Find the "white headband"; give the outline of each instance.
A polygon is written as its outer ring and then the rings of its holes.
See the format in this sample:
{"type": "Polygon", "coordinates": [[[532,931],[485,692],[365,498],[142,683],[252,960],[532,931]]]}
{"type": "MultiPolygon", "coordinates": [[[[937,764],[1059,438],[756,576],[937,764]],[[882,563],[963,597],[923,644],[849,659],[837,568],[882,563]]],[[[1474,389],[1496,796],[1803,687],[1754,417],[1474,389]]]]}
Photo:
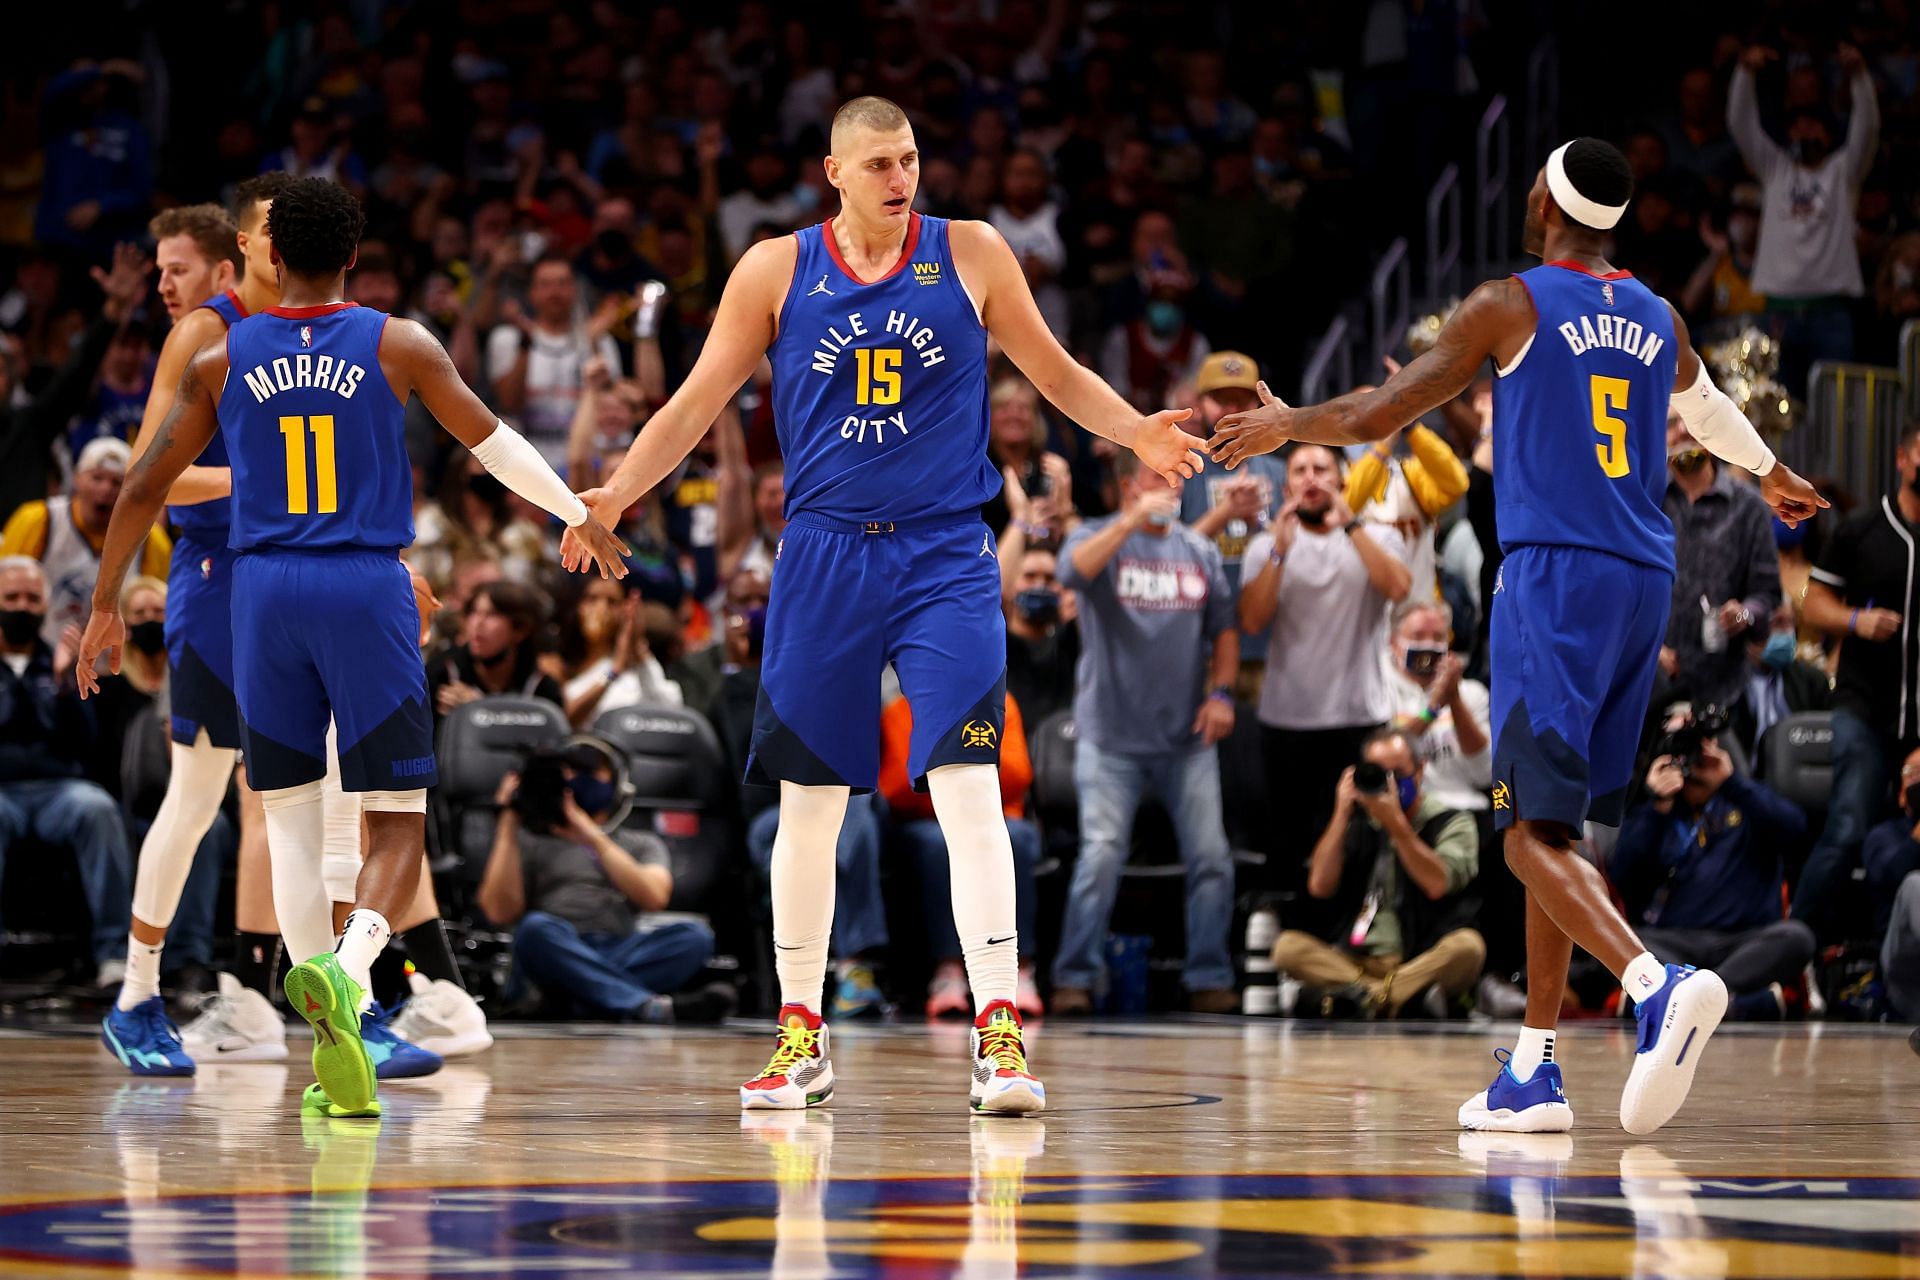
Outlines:
{"type": "Polygon", "coordinates": [[[1551,153],[1545,167],[1549,190],[1556,203],[1570,218],[1583,225],[1601,230],[1612,229],[1623,215],[1627,206],[1605,206],[1583,195],[1577,190],[1565,172],[1564,157],[1572,142],[1568,142],[1551,153]]]}

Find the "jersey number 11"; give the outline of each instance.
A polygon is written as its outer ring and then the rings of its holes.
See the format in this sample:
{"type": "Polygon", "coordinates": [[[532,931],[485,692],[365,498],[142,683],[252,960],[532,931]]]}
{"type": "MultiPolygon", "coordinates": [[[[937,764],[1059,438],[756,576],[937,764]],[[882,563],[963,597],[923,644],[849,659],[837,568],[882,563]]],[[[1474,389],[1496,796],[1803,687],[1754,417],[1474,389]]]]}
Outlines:
{"type": "Polygon", "coordinates": [[[288,514],[295,515],[337,513],[337,484],[334,439],[334,418],[330,415],[307,417],[288,416],[280,418],[280,428],[284,436],[287,473],[288,514]],[[310,505],[306,440],[309,430],[314,439],[316,490],[310,505]]]}

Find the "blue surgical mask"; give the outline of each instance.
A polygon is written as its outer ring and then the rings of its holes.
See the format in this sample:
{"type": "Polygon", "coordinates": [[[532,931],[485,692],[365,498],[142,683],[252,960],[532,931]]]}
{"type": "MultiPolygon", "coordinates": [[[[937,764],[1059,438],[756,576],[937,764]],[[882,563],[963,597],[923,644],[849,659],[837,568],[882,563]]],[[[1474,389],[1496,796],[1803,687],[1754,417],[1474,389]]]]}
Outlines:
{"type": "Polygon", "coordinates": [[[569,789],[580,808],[590,815],[601,815],[609,812],[613,809],[615,791],[613,782],[590,774],[580,774],[569,780],[569,789]]]}
{"type": "Polygon", "coordinates": [[[1783,671],[1791,665],[1796,656],[1796,643],[1794,633],[1790,631],[1777,631],[1769,636],[1763,648],[1761,658],[1763,664],[1769,669],[1775,671],[1783,671]]]}
{"type": "Polygon", "coordinates": [[[1417,803],[1418,795],[1418,780],[1411,776],[1397,778],[1397,790],[1399,802],[1404,812],[1411,813],[1417,803]]]}
{"type": "Polygon", "coordinates": [[[1036,587],[1020,591],[1015,598],[1016,608],[1027,621],[1035,625],[1047,625],[1059,618],[1060,598],[1058,591],[1045,587],[1036,587]]]}
{"type": "Polygon", "coordinates": [[[1169,337],[1180,329],[1184,318],[1180,305],[1169,300],[1159,299],[1148,302],[1145,311],[1145,320],[1152,333],[1159,337],[1169,337]]]}

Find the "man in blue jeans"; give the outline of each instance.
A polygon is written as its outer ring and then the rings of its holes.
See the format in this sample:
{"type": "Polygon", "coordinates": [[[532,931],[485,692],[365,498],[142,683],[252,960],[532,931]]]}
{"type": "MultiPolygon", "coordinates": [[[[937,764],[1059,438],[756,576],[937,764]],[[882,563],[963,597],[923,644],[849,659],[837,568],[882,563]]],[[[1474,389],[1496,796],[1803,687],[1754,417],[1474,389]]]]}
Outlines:
{"type": "Polygon", "coordinates": [[[1053,1011],[1059,1015],[1086,1014],[1099,981],[1108,925],[1139,802],[1151,790],[1171,815],[1187,875],[1185,984],[1195,1012],[1227,1012],[1239,1007],[1227,938],[1232,914],[1233,868],[1223,822],[1217,743],[1231,733],[1235,719],[1231,688],[1240,660],[1234,600],[1216,545],[1177,521],[1182,493],[1125,453],[1115,460],[1125,506],[1119,515],[1083,525],[1069,536],[1060,553],[1059,581],[1078,593],[1082,643],[1074,705],[1077,744],[1074,779],[1080,798],[1080,842],[1054,972],[1053,1011]]]}
{"type": "Polygon", "coordinates": [[[650,833],[622,829],[610,835],[601,828],[614,806],[614,776],[603,760],[569,757],[556,814],[543,813],[547,803],[520,796],[522,778],[509,774],[495,797],[501,809],[493,847],[475,900],[495,925],[514,928],[515,981],[531,979],[551,1004],[583,1017],[658,1023],[717,1022],[732,1011],[732,988],[716,983],[689,994],[673,995],[700,973],[713,951],[713,934],[706,925],[690,921],[649,924],[644,914],[666,909],[674,883],[666,844],[650,833]]]}
{"type": "Polygon", "coordinates": [[[103,788],[82,776],[90,750],[93,723],[81,701],[71,672],[75,655],[63,647],[58,655],[39,638],[47,611],[47,579],[40,563],[27,556],[0,558],[0,875],[9,849],[27,837],[74,852],[92,919],[91,949],[101,987],[117,987],[124,970],[123,954],[131,907],[132,860],[118,803],[103,788]]]}
{"type": "Polygon", "coordinates": [[[1834,895],[1858,859],[1867,833],[1886,806],[1895,761],[1920,742],[1920,662],[1920,576],[1915,573],[1912,547],[1920,536],[1920,425],[1904,432],[1896,456],[1899,488],[1855,510],[1832,533],[1811,571],[1804,603],[1804,620],[1842,640],[1833,696],[1832,781],[1825,827],[1803,870],[1792,901],[1791,916],[1806,921],[1824,941],[1835,941],[1870,923],[1834,919],[1834,895]]]}

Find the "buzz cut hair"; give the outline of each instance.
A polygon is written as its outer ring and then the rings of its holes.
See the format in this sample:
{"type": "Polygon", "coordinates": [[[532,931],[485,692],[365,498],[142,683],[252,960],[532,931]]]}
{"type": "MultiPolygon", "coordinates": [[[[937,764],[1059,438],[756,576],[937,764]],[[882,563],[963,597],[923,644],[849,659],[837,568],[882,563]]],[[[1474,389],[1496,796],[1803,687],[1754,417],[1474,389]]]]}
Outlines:
{"type": "Polygon", "coordinates": [[[837,155],[850,140],[849,134],[855,129],[868,129],[878,132],[891,132],[910,126],[907,114],[898,104],[886,98],[872,95],[866,95],[850,99],[836,111],[831,124],[830,146],[837,155]]]}
{"type": "Polygon", "coordinates": [[[237,273],[244,269],[244,261],[237,243],[235,223],[224,208],[213,202],[166,209],[149,221],[149,230],[156,242],[176,236],[188,237],[209,263],[216,265],[222,260],[230,262],[237,273]]]}

